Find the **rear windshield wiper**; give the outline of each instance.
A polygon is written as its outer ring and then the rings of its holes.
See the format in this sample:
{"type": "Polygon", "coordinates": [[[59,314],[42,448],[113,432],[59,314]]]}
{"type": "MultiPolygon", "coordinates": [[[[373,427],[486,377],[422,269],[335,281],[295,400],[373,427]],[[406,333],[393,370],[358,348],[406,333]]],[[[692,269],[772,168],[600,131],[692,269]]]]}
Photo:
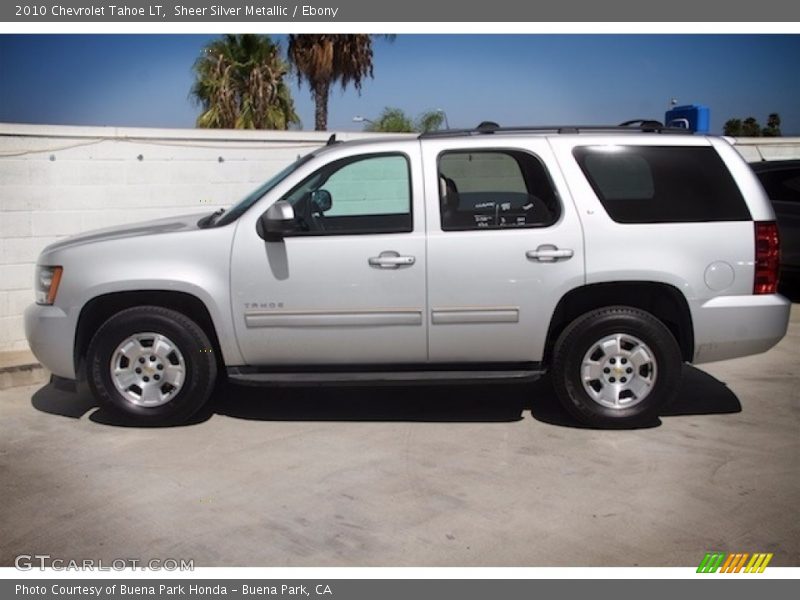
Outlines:
{"type": "Polygon", "coordinates": [[[202,218],[198,222],[198,226],[202,228],[206,228],[212,226],[216,219],[220,216],[225,212],[225,208],[221,208],[202,218]]]}

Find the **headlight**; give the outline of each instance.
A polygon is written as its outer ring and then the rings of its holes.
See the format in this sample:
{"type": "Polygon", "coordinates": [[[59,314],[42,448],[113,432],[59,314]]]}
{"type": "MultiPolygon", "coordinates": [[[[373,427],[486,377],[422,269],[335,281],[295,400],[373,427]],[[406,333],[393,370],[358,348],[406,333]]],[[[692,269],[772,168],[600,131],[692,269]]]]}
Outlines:
{"type": "Polygon", "coordinates": [[[53,305],[56,296],[63,270],[61,266],[36,266],[35,287],[36,303],[43,305],[53,305]]]}

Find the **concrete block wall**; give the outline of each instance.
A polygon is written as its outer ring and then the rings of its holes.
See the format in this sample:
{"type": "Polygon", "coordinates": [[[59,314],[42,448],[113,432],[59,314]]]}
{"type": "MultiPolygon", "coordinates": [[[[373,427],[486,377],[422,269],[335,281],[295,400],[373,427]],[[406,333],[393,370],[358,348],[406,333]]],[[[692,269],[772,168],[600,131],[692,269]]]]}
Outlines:
{"type": "Polygon", "coordinates": [[[733,138],[733,143],[738,152],[749,162],[770,161],[796,159],[800,159],[800,138],[796,137],[787,137],[783,138],[733,138]]]}
{"type": "MultiPolygon", "coordinates": [[[[0,124],[0,351],[26,349],[21,312],[33,299],[32,285],[36,258],[45,246],[61,238],[93,229],[230,206],[298,157],[324,144],[331,133],[209,130],[181,130],[0,124]]],[[[337,139],[355,139],[375,134],[337,132],[337,139]]]]}

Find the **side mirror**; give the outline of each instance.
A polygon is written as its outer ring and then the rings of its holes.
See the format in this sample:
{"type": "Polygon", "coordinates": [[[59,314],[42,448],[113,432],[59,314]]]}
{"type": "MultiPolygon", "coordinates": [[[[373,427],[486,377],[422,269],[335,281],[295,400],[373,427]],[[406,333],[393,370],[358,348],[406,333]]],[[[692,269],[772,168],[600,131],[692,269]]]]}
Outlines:
{"type": "Polygon", "coordinates": [[[313,192],[312,191],[311,201],[315,212],[323,213],[331,209],[332,205],[332,197],[329,191],[324,189],[319,189],[313,192]]]}
{"type": "Polygon", "coordinates": [[[294,221],[295,217],[292,205],[286,201],[282,200],[276,202],[264,213],[259,217],[256,229],[259,236],[266,241],[270,241],[274,242],[283,239],[284,235],[291,232],[295,229],[294,221]]]}

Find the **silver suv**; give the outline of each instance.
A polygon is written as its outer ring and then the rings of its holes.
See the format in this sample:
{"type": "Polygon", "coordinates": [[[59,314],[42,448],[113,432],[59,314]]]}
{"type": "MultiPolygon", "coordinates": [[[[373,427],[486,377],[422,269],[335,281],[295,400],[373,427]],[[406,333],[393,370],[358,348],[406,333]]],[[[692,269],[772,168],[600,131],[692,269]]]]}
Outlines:
{"type": "Polygon", "coordinates": [[[562,403],[580,421],[597,426],[629,426],[651,419],[677,394],[683,362],[703,363],[767,351],[785,335],[791,304],[777,293],[779,245],[773,210],[752,170],[724,139],[659,128],[483,128],[396,139],[329,144],[290,165],[228,211],[161,220],[89,233],[52,244],[39,257],[36,277],[37,299],[24,316],[31,350],[60,383],[85,377],[100,404],[145,422],[172,423],[186,420],[207,401],[220,374],[234,382],[255,384],[388,383],[534,379],[547,372],[562,403]]]}

